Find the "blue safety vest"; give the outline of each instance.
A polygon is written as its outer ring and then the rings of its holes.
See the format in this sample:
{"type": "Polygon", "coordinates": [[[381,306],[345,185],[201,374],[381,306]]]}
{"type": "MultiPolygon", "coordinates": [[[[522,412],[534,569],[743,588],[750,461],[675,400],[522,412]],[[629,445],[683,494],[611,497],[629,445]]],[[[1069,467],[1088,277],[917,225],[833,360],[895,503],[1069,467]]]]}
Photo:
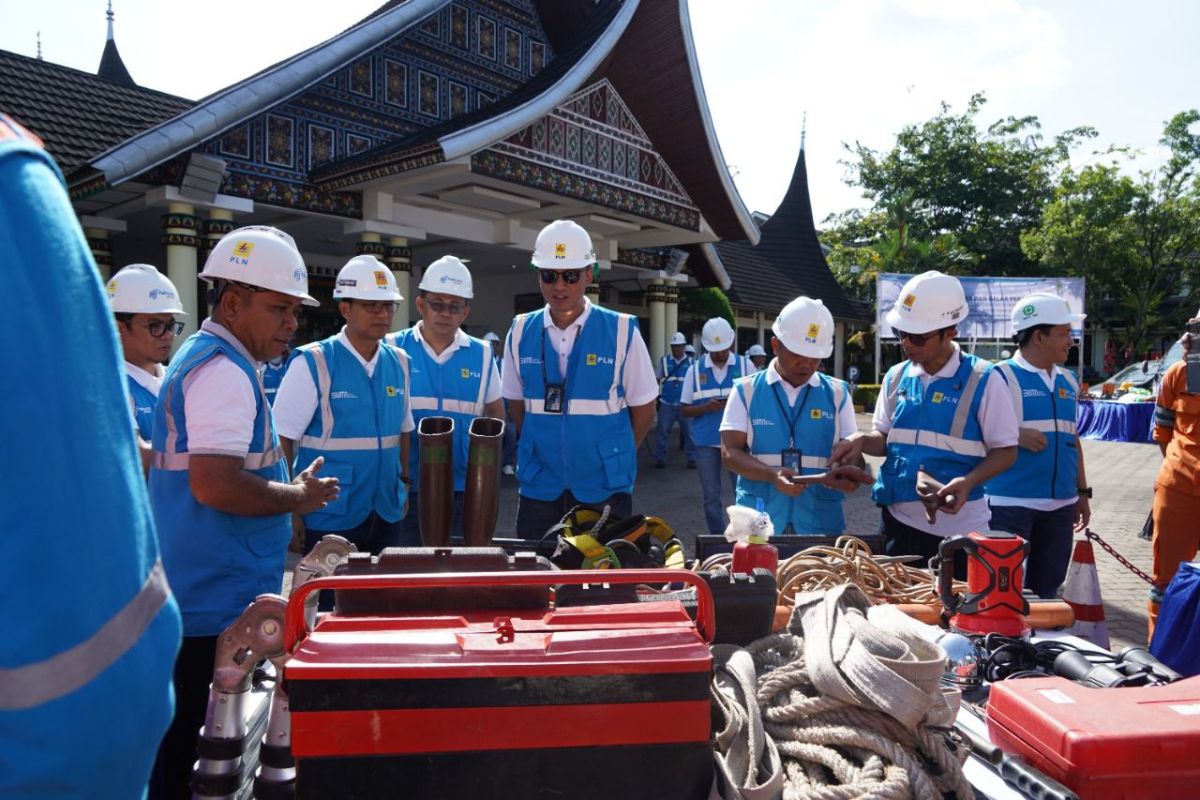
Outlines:
{"type": "Polygon", "coordinates": [[[984,489],[988,495],[1015,498],[1073,499],[1077,497],[1078,443],[1076,432],[1078,385],[1073,374],[1061,369],[1055,379],[1053,391],[1049,389],[1040,375],[1023,368],[1008,360],[996,365],[996,372],[1011,392],[1019,427],[1034,429],[1044,433],[1048,446],[1038,454],[1018,447],[1017,461],[1012,467],[988,481],[984,489]]]}
{"type": "MultiPolygon", "coordinates": [[[[758,460],[770,466],[781,466],[781,451],[792,446],[801,452],[801,474],[814,474],[826,471],[833,447],[845,435],[840,429],[838,412],[848,400],[845,382],[818,373],[819,386],[801,388],[795,407],[789,406],[783,387],[767,383],[768,372],[763,370],[737,382],[735,389],[746,408],[749,422],[746,442],[747,450],[758,460]]],[[[751,480],[739,475],[737,482],[736,503],[742,506],[757,508],[757,501],[761,500],[777,534],[783,534],[790,523],[793,533],[831,535],[844,532],[843,493],[818,485],[811,486],[798,496],[788,497],[776,491],[771,483],[751,480]]]]}
{"type": "Polygon", "coordinates": [[[518,445],[517,470],[520,495],[536,500],[553,501],[569,489],[577,500],[587,503],[598,502],[616,493],[631,493],[636,475],[636,456],[632,426],[626,403],[622,372],[637,325],[635,318],[593,305],[588,317],[571,350],[566,376],[560,374],[558,353],[549,341],[544,322],[545,309],[517,316],[510,331],[510,346],[517,358],[525,412],[518,445]],[[546,413],[544,405],[546,383],[565,383],[562,413],[546,413]]]}
{"type": "Polygon", "coordinates": [[[256,408],[252,438],[243,464],[246,470],[268,481],[287,482],[289,477],[270,410],[253,359],[241,345],[203,329],[190,336],[178,350],[166,372],[155,413],[152,440],[153,455],[149,481],[151,501],[162,544],[163,562],[182,611],[185,637],[219,635],[259,594],[280,592],[287,545],[291,537],[290,515],[244,516],[227,513],[198,502],[189,485],[189,441],[183,387],[188,374],[221,353],[240,369],[255,390],[256,408]]]}
{"type": "Polygon", "coordinates": [[[262,379],[264,390],[270,404],[273,405],[280,384],[290,362],[290,357],[282,359],[277,363],[270,361],[266,362],[263,366],[262,379]]]}
{"type": "Polygon", "coordinates": [[[318,510],[304,516],[306,526],[316,531],[348,530],[362,523],[373,510],[387,522],[396,522],[404,516],[408,493],[400,478],[403,472],[400,444],[408,397],[408,358],[400,349],[381,343],[373,375],[369,378],[361,362],[335,336],[297,349],[317,389],[318,407],[298,445],[295,464],[297,470],[306,468],[318,455],[326,458],[319,475],[339,478],[340,497],[318,510]]]}
{"type": "Polygon", "coordinates": [[[9,456],[0,468],[6,490],[1,513],[8,564],[0,594],[0,618],[6,621],[0,652],[0,798],[73,797],[137,798],[143,794],[159,742],[172,717],[172,673],[180,635],[179,612],[167,585],[138,456],[131,434],[127,391],[117,333],[97,270],[55,162],[0,114],[0,262],[5,268],[6,313],[0,316],[0,338],[7,343],[4,365],[21,380],[6,393],[0,433],[9,456]],[[62,346],[63,320],[88,333],[62,346]]]}
{"type": "Polygon", "coordinates": [[[660,398],[663,403],[674,405],[679,405],[686,375],[693,362],[692,358],[686,355],[678,361],[672,355],[664,355],[660,360],[660,373],[663,377],[660,393],[660,398]]]}
{"type": "Polygon", "coordinates": [[[157,396],[133,378],[127,375],[127,380],[129,395],[133,402],[135,422],[139,436],[148,443],[151,437],[154,409],[157,402],[157,396]]]}
{"type": "MultiPolygon", "coordinates": [[[[469,337],[469,344],[457,348],[445,363],[441,364],[432,359],[411,328],[388,336],[388,340],[408,353],[412,389],[410,401],[414,420],[418,426],[422,418],[434,416],[450,417],[454,420],[453,447],[455,491],[464,491],[465,487],[470,440],[469,433],[471,422],[484,414],[485,400],[489,386],[497,377],[491,344],[475,337],[469,337]]],[[[419,446],[410,448],[410,488],[415,490],[418,484],[419,446]]]]}
{"type": "MultiPolygon", "coordinates": [[[[883,385],[892,409],[892,426],[887,435],[886,459],[877,476],[871,497],[877,504],[885,506],[919,500],[916,490],[917,471],[922,467],[935,479],[945,482],[966,474],[986,457],[987,452],[978,418],[978,411],[992,367],[988,362],[960,351],[960,365],[955,375],[933,379],[923,390],[919,377],[910,373],[908,360],[893,367],[886,374],[883,385]]],[[[981,499],[984,494],[982,486],[976,486],[970,494],[969,500],[981,499]]]]}
{"type": "MultiPolygon", "coordinates": [[[[727,362],[724,380],[718,382],[712,369],[710,356],[698,358],[688,371],[686,378],[691,384],[692,398],[690,405],[695,406],[704,404],[714,397],[728,397],[732,392],[735,381],[745,376],[754,374],[753,367],[745,357],[731,353],[727,362]]],[[[720,446],[719,426],[723,415],[721,412],[708,412],[692,419],[691,427],[693,443],[697,446],[720,446]]]]}

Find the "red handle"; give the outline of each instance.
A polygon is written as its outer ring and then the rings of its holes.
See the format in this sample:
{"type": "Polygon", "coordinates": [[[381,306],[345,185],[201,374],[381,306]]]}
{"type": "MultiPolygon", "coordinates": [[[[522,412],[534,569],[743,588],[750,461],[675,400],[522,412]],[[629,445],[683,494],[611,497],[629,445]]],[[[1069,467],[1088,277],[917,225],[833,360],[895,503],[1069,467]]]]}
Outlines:
{"type": "Polygon", "coordinates": [[[697,573],[679,569],[620,569],[612,570],[530,571],[508,572],[395,574],[385,575],[337,575],[313,579],[293,591],[289,598],[285,619],[284,644],[286,652],[291,653],[299,642],[308,632],[304,612],[304,600],[310,593],[324,589],[343,590],[408,588],[413,589],[482,586],[544,586],[566,584],[660,584],[679,582],[691,584],[697,591],[697,627],[703,640],[711,643],[715,632],[714,602],[708,585],[697,573]]]}

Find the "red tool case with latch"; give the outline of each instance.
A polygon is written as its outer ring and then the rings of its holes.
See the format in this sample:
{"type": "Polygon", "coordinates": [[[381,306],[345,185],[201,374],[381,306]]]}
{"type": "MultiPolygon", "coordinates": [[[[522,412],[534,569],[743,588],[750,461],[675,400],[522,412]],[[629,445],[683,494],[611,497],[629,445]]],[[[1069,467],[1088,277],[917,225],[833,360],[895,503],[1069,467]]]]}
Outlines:
{"type": "Polygon", "coordinates": [[[509,572],[337,576],[310,581],[290,597],[285,638],[290,655],[283,674],[291,711],[291,747],[297,765],[296,797],[513,798],[687,799],[707,797],[712,781],[710,688],[713,606],[708,587],[698,576],[679,570],[622,570],[618,571],[509,572]],[[553,608],[473,609],[322,616],[310,632],[304,623],[304,596],[318,590],[432,593],[490,586],[502,590],[572,583],[681,583],[695,585],[699,603],[695,623],[677,601],[553,608]]]}
{"type": "Polygon", "coordinates": [[[1005,680],[992,685],[987,705],[988,734],[992,742],[1009,752],[1018,754],[1039,770],[1074,790],[1082,800],[1178,800],[1200,798],[1200,677],[1159,686],[1095,688],[1057,677],[1005,680]]]}

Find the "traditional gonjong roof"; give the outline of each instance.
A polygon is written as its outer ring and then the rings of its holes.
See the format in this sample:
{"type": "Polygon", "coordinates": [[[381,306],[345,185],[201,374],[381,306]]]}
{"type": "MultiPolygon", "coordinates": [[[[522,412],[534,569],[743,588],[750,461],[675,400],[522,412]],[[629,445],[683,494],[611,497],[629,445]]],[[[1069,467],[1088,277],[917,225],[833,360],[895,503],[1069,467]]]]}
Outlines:
{"type": "Polygon", "coordinates": [[[836,319],[855,322],[867,321],[860,308],[848,299],[829,268],[817,236],[808,186],[805,152],[801,147],[788,190],[775,212],[761,227],[761,238],[756,246],[746,241],[717,242],[713,247],[731,281],[727,293],[732,305],[775,312],[797,296],[804,295],[822,300],[836,319]]]}
{"type": "Polygon", "coordinates": [[[83,165],[98,153],[191,107],[193,101],[96,75],[0,49],[0,110],[9,114],[43,139],[47,149],[66,174],[83,165]]]}

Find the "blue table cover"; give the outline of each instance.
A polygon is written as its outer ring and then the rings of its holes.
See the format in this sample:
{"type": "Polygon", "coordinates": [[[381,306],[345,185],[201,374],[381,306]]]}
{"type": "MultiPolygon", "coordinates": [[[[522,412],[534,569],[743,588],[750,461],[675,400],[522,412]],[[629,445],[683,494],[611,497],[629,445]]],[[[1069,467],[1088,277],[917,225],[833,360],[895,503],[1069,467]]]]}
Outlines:
{"type": "Polygon", "coordinates": [[[1147,443],[1152,442],[1152,428],[1155,402],[1122,403],[1098,400],[1080,403],[1077,424],[1078,435],[1082,438],[1096,440],[1136,442],[1147,443]]]}

